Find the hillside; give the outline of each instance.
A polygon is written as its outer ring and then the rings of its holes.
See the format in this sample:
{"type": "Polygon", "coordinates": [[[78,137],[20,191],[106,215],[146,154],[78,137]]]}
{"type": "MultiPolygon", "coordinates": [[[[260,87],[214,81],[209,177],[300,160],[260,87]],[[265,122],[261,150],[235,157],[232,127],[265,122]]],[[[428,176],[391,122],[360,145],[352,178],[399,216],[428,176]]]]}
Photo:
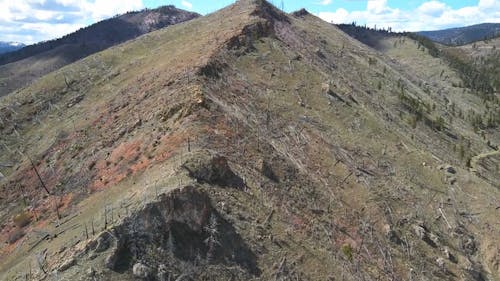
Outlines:
{"type": "Polygon", "coordinates": [[[456,47],[443,48],[443,53],[464,65],[469,65],[473,67],[476,73],[471,73],[468,75],[475,78],[478,77],[477,81],[487,81],[490,87],[490,92],[498,91],[500,88],[500,69],[500,50],[498,49],[500,46],[500,37],[492,39],[456,47]]]}
{"type": "Polygon", "coordinates": [[[500,143],[499,139],[468,120],[471,111],[479,114],[499,108],[498,102],[463,87],[458,73],[416,41],[405,37],[387,37],[376,50],[354,39],[341,30],[304,11],[286,15],[263,0],[240,0],[220,11],[144,35],[85,58],[42,77],[28,87],[0,99],[0,167],[3,178],[0,189],[1,250],[0,279],[5,280],[461,280],[500,280],[498,211],[500,191],[492,182],[499,172],[474,168],[478,159],[496,155],[491,143],[500,143]]]}
{"type": "Polygon", "coordinates": [[[198,14],[178,9],[173,6],[166,6],[155,9],[148,9],[138,12],[132,12],[99,22],[58,39],[39,43],[0,56],[0,96],[5,95],[28,84],[42,76],[89,55],[149,32],[198,17],[198,14]]]}
{"type": "Polygon", "coordinates": [[[379,50],[383,47],[383,41],[388,38],[393,37],[403,36],[406,34],[402,33],[393,32],[389,30],[377,29],[372,28],[363,26],[358,26],[354,24],[337,24],[336,26],[341,30],[350,36],[372,48],[379,50]]]}
{"type": "Polygon", "coordinates": [[[474,59],[480,59],[481,57],[485,57],[494,55],[500,51],[500,37],[495,38],[484,41],[480,41],[456,47],[452,47],[451,49],[457,49],[461,50],[465,52],[467,58],[474,59]]]}
{"type": "Polygon", "coordinates": [[[462,89],[485,103],[485,108],[471,107],[467,102],[457,110],[457,105],[462,101],[455,101],[446,96],[445,100],[452,111],[450,120],[457,115],[466,122],[470,124],[475,132],[481,134],[494,153],[489,152],[472,157],[465,157],[472,167],[471,170],[486,178],[491,183],[497,186],[500,181],[497,164],[500,160],[496,152],[499,145],[500,133],[498,129],[500,122],[499,97],[497,91],[500,87],[499,74],[500,54],[497,50],[499,42],[498,38],[456,47],[449,47],[435,43],[426,38],[413,33],[396,33],[384,30],[379,30],[353,25],[337,25],[350,36],[379,51],[385,55],[393,62],[397,62],[399,71],[405,72],[420,84],[427,84],[424,91],[448,95],[451,92],[462,89]],[[439,77],[432,73],[440,69],[439,77]],[[446,64],[443,69],[442,64],[446,64]]]}
{"type": "Polygon", "coordinates": [[[461,45],[465,45],[474,42],[494,38],[500,36],[500,23],[484,23],[475,25],[457,28],[452,28],[443,30],[431,31],[424,31],[418,32],[418,34],[426,37],[436,42],[443,44],[452,46],[461,45]]]}
{"type": "Polygon", "coordinates": [[[13,42],[1,42],[0,40],[0,54],[11,52],[19,49],[24,47],[25,45],[21,43],[13,42]]]}

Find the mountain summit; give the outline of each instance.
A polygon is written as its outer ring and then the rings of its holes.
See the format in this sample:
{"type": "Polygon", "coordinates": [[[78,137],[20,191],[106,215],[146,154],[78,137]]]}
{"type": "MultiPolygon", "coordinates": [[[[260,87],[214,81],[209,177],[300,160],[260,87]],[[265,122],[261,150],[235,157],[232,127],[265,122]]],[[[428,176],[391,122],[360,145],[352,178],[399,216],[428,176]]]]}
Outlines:
{"type": "Polygon", "coordinates": [[[498,239],[498,169],[498,122],[486,120],[500,108],[495,94],[478,92],[466,87],[455,69],[416,40],[403,36],[387,37],[379,50],[372,49],[330,24],[304,11],[288,15],[265,1],[239,1],[212,14],[161,29],[87,57],[40,78],[31,85],[0,99],[0,167],[4,178],[0,182],[2,256],[0,272],[4,280],[56,278],[63,280],[390,280],[485,280],[499,278],[498,239]]]}
{"type": "Polygon", "coordinates": [[[24,47],[25,45],[21,43],[15,42],[0,42],[0,55],[4,53],[6,53],[14,51],[24,47]]]}

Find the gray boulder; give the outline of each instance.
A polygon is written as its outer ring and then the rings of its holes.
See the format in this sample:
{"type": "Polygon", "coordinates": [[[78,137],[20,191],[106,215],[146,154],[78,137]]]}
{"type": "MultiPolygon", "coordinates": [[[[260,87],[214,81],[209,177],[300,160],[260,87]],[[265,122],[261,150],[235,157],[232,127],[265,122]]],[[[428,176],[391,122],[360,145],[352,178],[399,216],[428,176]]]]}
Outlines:
{"type": "Polygon", "coordinates": [[[139,278],[144,279],[148,278],[149,277],[151,273],[151,269],[147,266],[141,263],[135,263],[133,267],[133,275],[139,278]]]}

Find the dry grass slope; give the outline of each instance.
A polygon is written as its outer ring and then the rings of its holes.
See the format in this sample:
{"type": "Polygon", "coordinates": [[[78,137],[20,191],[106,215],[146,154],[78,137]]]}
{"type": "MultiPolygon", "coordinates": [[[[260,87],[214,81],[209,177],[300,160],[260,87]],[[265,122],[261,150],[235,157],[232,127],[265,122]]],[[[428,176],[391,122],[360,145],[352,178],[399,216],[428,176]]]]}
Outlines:
{"type": "Polygon", "coordinates": [[[55,269],[61,279],[135,280],[134,275],[156,280],[228,280],[484,280],[500,278],[498,251],[498,201],[500,190],[468,170],[466,158],[492,151],[488,144],[495,137],[477,131],[455,110],[485,110],[480,98],[453,84],[461,80],[455,72],[408,38],[389,38],[383,51],[372,50],[331,25],[307,13],[285,15],[265,1],[242,0],[215,13],[139,37],[51,73],[29,87],[0,100],[0,161],[5,178],[1,182],[2,241],[20,229],[25,235],[2,248],[0,271],[4,280],[45,279],[55,269]],[[25,210],[33,215],[33,221],[21,228],[11,219],[25,210]],[[28,157],[33,159],[38,172],[52,194],[45,195],[28,157]]]}
{"type": "Polygon", "coordinates": [[[0,56],[0,97],[30,84],[37,79],[53,71],[87,56],[141,35],[167,26],[190,20],[199,16],[198,14],[178,9],[173,6],[165,6],[152,10],[147,9],[137,12],[131,12],[99,22],[58,39],[31,45],[17,51],[0,56]]]}

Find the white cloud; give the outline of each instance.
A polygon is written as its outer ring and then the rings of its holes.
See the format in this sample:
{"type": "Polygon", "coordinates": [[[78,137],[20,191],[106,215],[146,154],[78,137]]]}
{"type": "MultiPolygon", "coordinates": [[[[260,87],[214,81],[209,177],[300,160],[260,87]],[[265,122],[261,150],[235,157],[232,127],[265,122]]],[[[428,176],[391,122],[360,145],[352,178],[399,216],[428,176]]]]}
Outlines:
{"type": "Polygon", "coordinates": [[[469,25],[486,22],[500,22],[500,0],[479,0],[477,5],[454,9],[442,2],[434,0],[425,2],[413,10],[402,10],[390,7],[386,0],[369,0],[365,10],[353,11],[349,12],[342,8],[332,11],[318,12],[318,16],[326,21],[336,23],[349,23],[356,22],[359,24],[365,24],[371,27],[375,26],[384,28],[391,27],[396,31],[409,31],[432,30],[469,25]]]}
{"type": "Polygon", "coordinates": [[[193,6],[192,3],[189,2],[185,0],[183,0],[182,2],[181,0],[181,5],[189,9],[192,9],[193,6]]]}
{"type": "Polygon", "coordinates": [[[142,0],[122,0],[118,1],[110,0],[6,0],[0,0],[0,41],[20,41],[24,43],[34,43],[38,41],[48,40],[63,36],[91,23],[119,14],[144,8],[142,0]]]}
{"type": "Polygon", "coordinates": [[[23,24],[21,28],[26,30],[30,30],[47,38],[58,38],[75,31],[84,26],[83,24],[61,24],[39,23],[27,23],[23,24]]]}
{"type": "Polygon", "coordinates": [[[87,1],[81,0],[55,0],[55,2],[63,5],[64,6],[70,6],[75,5],[73,6],[78,6],[83,5],[81,4],[87,1]]]}
{"type": "Polygon", "coordinates": [[[318,3],[321,5],[328,5],[332,3],[332,0],[323,0],[318,3]]]}
{"type": "Polygon", "coordinates": [[[320,12],[319,17],[329,22],[336,23],[347,23],[349,20],[350,15],[348,11],[343,8],[339,8],[334,12],[320,12]]]}
{"type": "Polygon", "coordinates": [[[421,13],[427,15],[433,16],[437,16],[441,15],[444,11],[449,10],[449,7],[444,3],[437,1],[430,1],[424,3],[416,9],[421,13]]]}
{"type": "Polygon", "coordinates": [[[368,0],[366,10],[372,13],[377,14],[381,13],[387,10],[387,0],[368,0]]]}
{"type": "Polygon", "coordinates": [[[55,13],[50,11],[42,10],[38,10],[34,12],[33,16],[37,19],[41,21],[45,21],[49,20],[54,17],[55,13]]]}
{"type": "Polygon", "coordinates": [[[478,6],[481,8],[494,8],[496,5],[498,8],[499,3],[498,0],[480,0],[478,6]]]}
{"type": "MultiPolygon", "coordinates": [[[[143,8],[144,6],[141,0],[114,1],[106,0],[95,0],[95,2],[91,4],[89,8],[92,13],[93,18],[99,20],[130,11],[139,10],[143,8]]],[[[85,7],[89,3],[85,3],[85,7]]]]}

